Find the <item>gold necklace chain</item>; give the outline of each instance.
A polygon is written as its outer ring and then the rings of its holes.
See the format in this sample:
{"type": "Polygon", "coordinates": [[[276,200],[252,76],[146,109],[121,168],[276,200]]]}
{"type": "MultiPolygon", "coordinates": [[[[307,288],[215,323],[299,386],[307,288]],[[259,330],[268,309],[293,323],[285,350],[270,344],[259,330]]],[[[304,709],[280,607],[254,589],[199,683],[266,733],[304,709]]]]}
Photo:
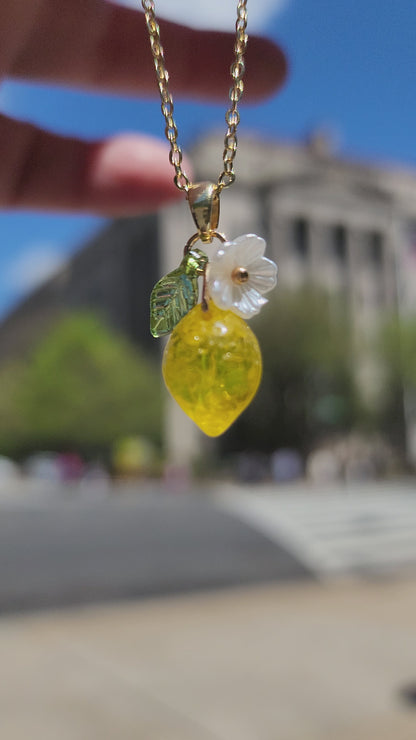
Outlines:
{"type": "MultiPolygon", "coordinates": [[[[244,58],[248,38],[246,33],[247,21],[247,0],[238,0],[237,5],[236,38],[234,46],[234,60],[230,69],[232,84],[229,94],[231,105],[226,114],[227,131],[224,140],[224,147],[223,158],[224,168],[218,179],[217,194],[224,188],[229,186],[235,181],[234,160],[237,148],[237,129],[240,119],[238,104],[242,96],[244,88],[243,77],[245,69],[244,58]]],[[[182,168],[182,152],[178,142],[178,130],[173,116],[174,110],[173,98],[169,90],[169,75],[165,65],[164,52],[161,44],[160,29],[156,19],[154,0],[142,0],[142,5],[145,15],[156,72],[161,101],[161,110],[166,122],[165,134],[170,144],[169,160],[175,170],[174,182],[178,189],[187,192],[192,184],[182,168]]]]}

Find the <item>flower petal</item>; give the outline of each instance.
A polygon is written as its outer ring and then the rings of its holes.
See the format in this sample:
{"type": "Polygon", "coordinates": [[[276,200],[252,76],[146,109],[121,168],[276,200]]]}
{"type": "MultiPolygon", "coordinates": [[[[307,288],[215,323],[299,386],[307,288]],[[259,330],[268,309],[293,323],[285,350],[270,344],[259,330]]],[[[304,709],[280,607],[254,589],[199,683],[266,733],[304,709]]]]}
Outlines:
{"type": "Polygon", "coordinates": [[[210,264],[218,267],[218,269],[225,270],[229,268],[233,270],[234,262],[236,258],[233,248],[228,250],[219,249],[210,262],[210,264]]]}
{"type": "Polygon", "coordinates": [[[231,309],[232,310],[243,318],[250,318],[258,313],[263,305],[268,302],[259,292],[253,289],[248,289],[246,288],[242,290],[238,301],[233,302],[231,309]]]}
{"type": "Polygon", "coordinates": [[[265,240],[253,234],[247,234],[237,237],[234,241],[238,251],[238,257],[243,265],[247,267],[253,261],[263,256],[266,246],[265,240]]]}
{"type": "Polygon", "coordinates": [[[233,260],[233,256],[226,254],[221,249],[209,263],[208,274],[208,279],[210,283],[216,280],[230,281],[232,272],[235,266],[233,260]]]}
{"type": "Polygon", "coordinates": [[[231,309],[233,302],[233,286],[232,282],[215,279],[209,284],[209,291],[211,296],[218,307],[224,310],[231,309]]]}
{"type": "Polygon", "coordinates": [[[255,288],[260,292],[263,293],[267,292],[275,287],[277,280],[277,265],[272,261],[264,257],[257,260],[248,267],[249,277],[249,285],[255,288]]]}
{"type": "Polygon", "coordinates": [[[276,283],[277,267],[273,262],[263,256],[266,245],[263,239],[253,234],[248,234],[237,237],[234,241],[224,243],[210,261],[207,276],[209,291],[212,298],[219,308],[226,310],[231,310],[243,318],[250,318],[259,312],[261,308],[268,301],[261,295],[272,289],[276,283]],[[233,278],[233,271],[239,267],[246,269],[248,273],[248,281],[241,283],[235,282],[233,278]]]}

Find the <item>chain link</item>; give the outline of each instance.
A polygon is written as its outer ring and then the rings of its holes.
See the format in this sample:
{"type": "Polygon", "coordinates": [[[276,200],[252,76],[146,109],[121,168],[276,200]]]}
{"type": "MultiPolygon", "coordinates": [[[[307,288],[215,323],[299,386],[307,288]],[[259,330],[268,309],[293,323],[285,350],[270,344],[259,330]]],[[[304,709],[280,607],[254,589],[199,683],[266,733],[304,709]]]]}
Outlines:
{"type": "MultiPolygon", "coordinates": [[[[235,180],[234,161],[237,148],[237,129],[240,119],[238,104],[242,96],[244,88],[243,77],[245,69],[244,56],[247,44],[247,0],[238,0],[237,5],[236,38],[234,46],[234,60],[230,69],[232,83],[229,93],[231,105],[225,116],[227,127],[224,143],[223,160],[224,168],[218,179],[218,192],[232,184],[235,180]]],[[[169,75],[165,65],[164,51],[161,42],[160,29],[156,19],[154,0],[141,0],[149,36],[161,100],[161,108],[165,121],[165,135],[170,144],[169,160],[175,170],[174,182],[177,188],[187,192],[191,186],[191,182],[182,168],[182,152],[178,142],[178,130],[173,116],[174,112],[173,98],[169,90],[169,75]]]]}

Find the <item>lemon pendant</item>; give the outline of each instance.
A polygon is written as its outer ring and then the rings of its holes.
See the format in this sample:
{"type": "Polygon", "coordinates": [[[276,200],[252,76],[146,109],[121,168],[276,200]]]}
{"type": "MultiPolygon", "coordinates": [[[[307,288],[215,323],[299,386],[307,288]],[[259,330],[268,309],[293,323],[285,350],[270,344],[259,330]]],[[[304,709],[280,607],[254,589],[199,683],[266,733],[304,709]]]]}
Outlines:
{"type": "Polygon", "coordinates": [[[262,370],[261,353],[257,339],[245,321],[231,311],[222,311],[211,300],[207,311],[198,303],[175,327],[165,348],[163,359],[163,376],[168,389],[173,397],[186,414],[209,436],[215,437],[225,432],[252,400],[259,386],[262,370]]]}

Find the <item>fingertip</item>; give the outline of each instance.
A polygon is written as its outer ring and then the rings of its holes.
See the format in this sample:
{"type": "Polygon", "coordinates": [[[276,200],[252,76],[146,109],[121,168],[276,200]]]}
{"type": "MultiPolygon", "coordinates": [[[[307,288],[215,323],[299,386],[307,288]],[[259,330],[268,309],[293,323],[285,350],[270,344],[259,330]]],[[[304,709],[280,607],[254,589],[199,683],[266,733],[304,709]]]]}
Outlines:
{"type": "Polygon", "coordinates": [[[255,101],[270,96],[279,90],[284,84],[287,78],[288,70],[288,62],[286,54],[280,46],[270,39],[258,36],[249,37],[246,55],[245,94],[248,100],[255,101]]]}
{"type": "MultiPolygon", "coordinates": [[[[231,83],[230,66],[233,60],[234,34],[223,32],[203,31],[177,26],[167,22],[162,22],[162,36],[165,40],[165,59],[171,75],[170,88],[176,93],[204,100],[224,101],[228,96],[231,83]]],[[[286,57],[281,47],[272,40],[264,37],[249,35],[247,48],[245,54],[244,93],[243,101],[252,102],[265,98],[276,92],[283,85],[287,72],[287,64],[286,57]]]]}
{"type": "MultiPolygon", "coordinates": [[[[108,208],[113,211],[129,213],[134,212],[142,212],[152,210],[179,198],[181,194],[174,184],[174,170],[169,161],[169,148],[166,143],[156,138],[133,134],[124,134],[92,145],[88,162],[86,176],[86,201],[95,203],[99,209],[108,208]]],[[[184,157],[184,165],[188,174],[191,166],[184,157]]]]}
{"type": "Polygon", "coordinates": [[[110,187],[121,187],[140,184],[144,186],[151,183],[169,191],[171,185],[169,181],[168,156],[168,150],[166,145],[158,139],[134,134],[126,133],[103,141],[97,142],[91,146],[88,179],[89,185],[100,190],[104,190],[110,187]]]}

